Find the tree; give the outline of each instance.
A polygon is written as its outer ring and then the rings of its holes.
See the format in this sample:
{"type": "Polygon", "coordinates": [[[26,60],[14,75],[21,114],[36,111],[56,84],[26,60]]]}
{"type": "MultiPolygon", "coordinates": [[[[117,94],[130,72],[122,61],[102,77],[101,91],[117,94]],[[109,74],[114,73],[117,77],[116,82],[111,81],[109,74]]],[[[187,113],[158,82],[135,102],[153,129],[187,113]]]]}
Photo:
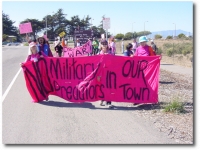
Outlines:
{"type": "Polygon", "coordinates": [[[163,37],[161,35],[157,34],[153,37],[155,37],[155,39],[161,39],[163,37]]]}
{"type": "Polygon", "coordinates": [[[17,27],[16,28],[13,24],[16,22],[14,21],[10,20],[9,16],[3,12],[2,13],[3,27],[3,36],[4,34],[3,40],[4,40],[6,36],[12,35],[17,37],[18,41],[19,39],[19,37],[17,27]]]}
{"type": "Polygon", "coordinates": [[[39,19],[28,19],[28,18],[25,20],[20,22],[20,24],[30,22],[32,27],[32,33],[28,33],[34,37],[35,40],[36,38],[36,36],[38,32],[43,31],[41,30],[45,28],[43,27],[45,27],[43,22],[38,20],[39,19]]]}
{"type": "MultiPolygon", "coordinates": [[[[51,15],[48,15],[44,17],[42,21],[43,23],[44,25],[45,23],[45,29],[46,27],[46,18],[47,20],[47,35],[49,39],[53,39],[57,36],[62,32],[64,31],[64,32],[68,34],[67,30],[70,23],[69,22],[66,18],[65,16],[68,15],[63,13],[63,9],[58,9],[58,10],[55,14],[51,15]]],[[[46,29],[44,33],[45,35],[46,33],[46,29]]]]}
{"type": "Polygon", "coordinates": [[[173,37],[171,36],[167,36],[166,39],[173,39],[173,37]]]}
{"type": "Polygon", "coordinates": [[[124,40],[128,40],[132,39],[133,35],[133,33],[131,32],[129,32],[125,34],[124,39],[124,40]]]}
{"type": "Polygon", "coordinates": [[[144,31],[146,32],[142,31],[139,31],[141,32],[137,32],[137,37],[150,35],[152,33],[149,31],[144,31]]]}
{"type": "Polygon", "coordinates": [[[178,35],[178,38],[186,38],[185,34],[182,33],[178,35]]]}
{"type": "Polygon", "coordinates": [[[3,33],[3,37],[2,41],[6,41],[8,39],[8,35],[4,34],[3,33]]]}
{"type": "Polygon", "coordinates": [[[116,35],[115,38],[120,40],[120,39],[124,38],[124,34],[119,33],[119,34],[116,35]]]}

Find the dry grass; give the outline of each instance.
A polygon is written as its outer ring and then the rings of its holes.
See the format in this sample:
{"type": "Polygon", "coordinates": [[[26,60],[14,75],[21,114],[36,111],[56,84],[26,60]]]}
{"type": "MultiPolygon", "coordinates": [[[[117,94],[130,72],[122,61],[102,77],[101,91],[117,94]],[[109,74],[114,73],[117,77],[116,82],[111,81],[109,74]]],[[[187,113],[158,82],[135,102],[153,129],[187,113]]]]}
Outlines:
{"type": "MultiPolygon", "coordinates": [[[[175,54],[174,56],[170,57],[169,57],[166,55],[162,54],[162,58],[161,62],[169,63],[178,65],[186,67],[192,67],[192,64],[190,58],[191,60],[192,54],[188,54],[185,56],[181,54],[175,54]]],[[[158,39],[160,40],[154,40],[154,42],[159,49],[162,49],[163,52],[167,51],[163,48],[163,46],[164,44],[169,43],[179,44],[184,43],[193,43],[193,41],[191,40],[164,40],[158,39]]],[[[117,42],[116,43],[116,49],[117,53],[121,53],[121,41],[117,42]]],[[[127,44],[128,46],[128,43],[132,43],[132,40],[126,40],[128,41],[124,41],[124,42],[125,48],[127,44]]],[[[146,44],[150,45],[150,42],[149,42],[146,44]]]]}

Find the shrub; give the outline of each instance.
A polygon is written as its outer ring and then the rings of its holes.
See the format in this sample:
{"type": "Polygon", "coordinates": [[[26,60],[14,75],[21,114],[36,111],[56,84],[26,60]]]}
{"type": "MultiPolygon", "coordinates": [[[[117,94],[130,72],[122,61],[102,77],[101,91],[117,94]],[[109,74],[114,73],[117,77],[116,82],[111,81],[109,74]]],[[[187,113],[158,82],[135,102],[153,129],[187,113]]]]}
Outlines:
{"type": "Polygon", "coordinates": [[[24,46],[29,46],[29,44],[28,43],[24,43],[24,46]]]}
{"type": "Polygon", "coordinates": [[[167,52],[167,56],[171,57],[174,53],[173,54],[173,50],[174,49],[171,48],[167,49],[166,54],[167,52]]]}
{"type": "Polygon", "coordinates": [[[164,109],[165,112],[180,113],[184,113],[185,111],[183,104],[184,103],[178,102],[178,98],[175,99],[175,100],[171,102],[166,106],[165,105],[164,109]]]}
{"type": "Polygon", "coordinates": [[[162,54],[162,49],[161,48],[157,48],[157,50],[156,54],[158,54],[158,55],[162,54]]]}
{"type": "Polygon", "coordinates": [[[183,55],[185,56],[190,53],[190,50],[188,49],[184,49],[182,52],[183,55]]]}
{"type": "Polygon", "coordinates": [[[173,37],[171,36],[167,36],[166,40],[167,39],[173,39],[173,37]]]}

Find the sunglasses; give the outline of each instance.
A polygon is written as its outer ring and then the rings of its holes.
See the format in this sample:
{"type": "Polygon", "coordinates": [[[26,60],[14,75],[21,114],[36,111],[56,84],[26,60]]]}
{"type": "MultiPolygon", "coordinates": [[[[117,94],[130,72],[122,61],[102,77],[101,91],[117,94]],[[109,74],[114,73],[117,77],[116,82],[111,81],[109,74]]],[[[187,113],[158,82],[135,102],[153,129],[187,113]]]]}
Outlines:
{"type": "Polygon", "coordinates": [[[104,45],[108,45],[105,43],[101,44],[104,45]]]}

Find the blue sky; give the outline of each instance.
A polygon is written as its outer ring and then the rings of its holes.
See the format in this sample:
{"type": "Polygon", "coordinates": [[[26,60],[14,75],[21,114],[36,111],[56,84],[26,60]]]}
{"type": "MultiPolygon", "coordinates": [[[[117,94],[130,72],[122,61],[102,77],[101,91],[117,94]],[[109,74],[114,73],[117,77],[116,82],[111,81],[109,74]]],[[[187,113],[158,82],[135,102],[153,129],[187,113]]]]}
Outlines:
{"type": "Polygon", "coordinates": [[[110,27],[111,27],[108,31],[114,34],[119,33],[125,33],[134,31],[138,32],[144,30],[144,21],[149,21],[145,23],[145,30],[153,32],[157,31],[168,30],[174,30],[176,25],[176,30],[180,29],[188,32],[193,33],[193,1],[165,1],[167,2],[156,1],[152,2],[148,1],[139,2],[141,1],[114,1],[110,2],[106,1],[87,1],[83,2],[79,1],[42,1],[2,1],[2,9],[4,13],[8,14],[11,20],[16,21],[15,25],[19,27],[19,23],[27,18],[40,20],[49,13],[54,11],[55,13],[60,8],[62,8],[64,13],[67,14],[67,19],[71,19],[70,18],[75,15],[79,15],[81,19],[88,15],[93,19],[92,24],[97,26],[99,25],[103,15],[110,18],[110,27]]]}

